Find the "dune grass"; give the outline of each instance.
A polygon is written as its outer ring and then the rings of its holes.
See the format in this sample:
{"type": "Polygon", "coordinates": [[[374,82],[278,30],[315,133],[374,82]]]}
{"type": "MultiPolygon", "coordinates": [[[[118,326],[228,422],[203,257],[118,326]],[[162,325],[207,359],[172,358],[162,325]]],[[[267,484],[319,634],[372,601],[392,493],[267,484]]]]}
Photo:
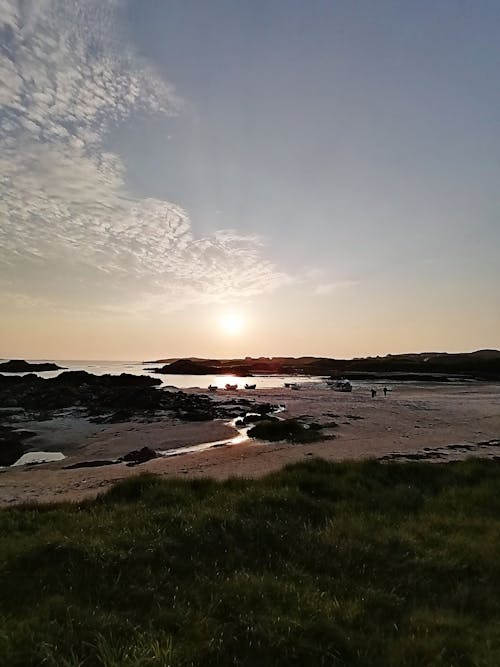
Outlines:
{"type": "Polygon", "coordinates": [[[450,465],[357,463],[333,464],[311,459],[259,480],[164,480],[151,476],[137,476],[118,485],[100,499],[83,503],[10,508],[0,512],[0,664],[11,667],[74,666],[134,667],[177,665],[236,665],[491,666],[500,665],[500,466],[497,462],[473,461],[450,465]]]}

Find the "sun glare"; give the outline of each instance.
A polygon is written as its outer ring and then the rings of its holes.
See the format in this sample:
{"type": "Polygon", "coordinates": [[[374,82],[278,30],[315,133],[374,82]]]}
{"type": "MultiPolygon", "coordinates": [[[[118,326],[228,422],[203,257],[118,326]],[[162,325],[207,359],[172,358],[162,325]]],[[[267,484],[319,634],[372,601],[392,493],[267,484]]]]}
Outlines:
{"type": "Polygon", "coordinates": [[[244,320],[243,316],[239,313],[235,312],[227,312],[222,315],[220,322],[220,327],[225,334],[230,335],[235,335],[240,333],[244,327],[244,320]]]}

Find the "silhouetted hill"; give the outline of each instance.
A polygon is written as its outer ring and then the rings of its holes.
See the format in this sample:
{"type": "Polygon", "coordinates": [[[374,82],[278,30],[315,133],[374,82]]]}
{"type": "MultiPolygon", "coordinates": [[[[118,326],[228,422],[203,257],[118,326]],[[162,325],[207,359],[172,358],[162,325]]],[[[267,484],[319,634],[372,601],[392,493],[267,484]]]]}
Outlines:
{"type": "Polygon", "coordinates": [[[486,349],[484,350],[480,350],[470,353],[470,357],[475,357],[483,359],[496,359],[500,358],[500,351],[491,349],[486,349]]]}
{"type": "Polygon", "coordinates": [[[297,358],[289,357],[261,357],[256,359],[247,357],[243,359],[203,360],[191,358],[176,360],[156,372],[183,374],[231,374],[244,376],[253,374],[316,375],[349,375],[354,378],[375,378],[424,379],[445,380],[449,377],[459,377],[484,380],[500,380],[500,350],[480,350],[468,353],[425,352],[350,359],[321,358],[306,356],[297,358]]]}

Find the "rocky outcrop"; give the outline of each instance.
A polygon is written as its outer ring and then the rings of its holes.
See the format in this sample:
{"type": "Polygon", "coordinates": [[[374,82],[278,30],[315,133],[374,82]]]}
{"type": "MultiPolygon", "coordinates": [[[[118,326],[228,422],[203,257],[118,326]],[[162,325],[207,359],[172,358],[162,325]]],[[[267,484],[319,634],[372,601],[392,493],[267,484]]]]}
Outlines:
{"type": "Polygon", "coordinates": [[[255,413],[248,413],[241,418],[236,421],[235,424],[237,426],[246,426],[250,424],[255,424],[262,421],[274,422],[279,421],[277,417],[274,417],[267,414],[262,414],[257,412],[255,413]]]}
{"type": "Polygon", "coordinates": [[[125,463],[129,466],[137,465],[148,461],[158,457],[157,452],[146,446],[138,450],[134,450],[117,459],[111,460],[99,460],[81,461],[65,466],[64,469],[71,470],[69,469],[89,468],[116,465],[121,463],[125,463]]]}
{"type": "Polygon", "coordinates": [[[57,384],[79,387],[83,385],[112,387],[151,387],[161,385],[161,380],[157,378],[152,378],[148,376],[138,375],[123,373],[119,375],[113,375],[109,374],[101,375],[96,375],[83,371],[66,371],[53,378],[53,382],[57,384]]]}
{"type": "Polygon", "coordinates": [[[154,450],[146,446],[138,450],[134,450],[128,453],[119,459],[119,462],[126,462],[135,465],[146,462],[159,456],[154,450]]]}
{"type": "Polygon", "coordinates": [[[51,412],[62,409],[75,408],[84,409],[91,418],[103,423],[127,421],[137,415],[151,418],[156,413],[168,412],[184,420],[202,421],[212,419],[217,416],[225,416],[223,406],[216,406],[206,395],[192,395],[179,391],[173,392],[156,386],[162,382],[156,378],[123,374],[119,376],[106,375],[102,376],[93,375],[84,371],[72,371],[63,373],[54,378],[44,379],[32,374],[24,376],[0,376],[0,406],[10,405],[22,408],[31,413],[45,413],[49,419],[51,412]]]}
{"type": "Polygon", "coordinates": [[[0,425],[0,466],[9,466],[16,462],[28,449],[23,443],[24,440],[35,435],[35,433],[28,431],[14,430],[6,425],[0,425]]]}
{"type": "Polygon", "coordinates": [[[160,368],[151,369],[154,373],[168,374],[205,375],[218,373],[218,369],[209,365],[187,359],[181,359],[166,365],[160,368]]]}
{"type": "Polygon", "coordinates": [[[89,461],[83,461],[68,465],[63,468],[69,470],[73,469],[86,468],[101,467],[111,465],[115,465],[119,463],[119,461],[113,460],[93,460],[89,461]]]}
{"type": "Polygon", "coordinates": [[[37,372],[61,370],[63,368],[54,363],[31,363],[24,360],[11,360],[0,364],[0,373],[24,373],[37,372]]]}
{"type": "Polygon", "coordinates": [[[295,419],[289,419],[285,420],[266,420],[260,421],[252,428],[247,431],[248,436],[252,438],[270,441],[280,441],[284,440],[294,443],[309,443],[321,440],[332,439],[333,436],[322,434],[321,426],[316,424],[314,428],[295,419]]]}

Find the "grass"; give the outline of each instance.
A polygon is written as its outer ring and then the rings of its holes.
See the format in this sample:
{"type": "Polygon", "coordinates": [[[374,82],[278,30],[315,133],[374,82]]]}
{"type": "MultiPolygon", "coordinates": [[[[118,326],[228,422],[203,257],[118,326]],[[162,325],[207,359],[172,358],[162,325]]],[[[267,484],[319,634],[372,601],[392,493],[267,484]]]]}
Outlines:
{"type": "Polygon", "coordinates": [[[450,465],[357,463],[333,464],[314,459],[259,480],[164,480],[151,476],[137,476],[118,485],[98,500],[76,505],[23,506],[0,511],[0,666],[108,667],[269,665],[458,666],[496,666],[500,664],[500,466],[497,462],[473,461],[450,465]]]}

